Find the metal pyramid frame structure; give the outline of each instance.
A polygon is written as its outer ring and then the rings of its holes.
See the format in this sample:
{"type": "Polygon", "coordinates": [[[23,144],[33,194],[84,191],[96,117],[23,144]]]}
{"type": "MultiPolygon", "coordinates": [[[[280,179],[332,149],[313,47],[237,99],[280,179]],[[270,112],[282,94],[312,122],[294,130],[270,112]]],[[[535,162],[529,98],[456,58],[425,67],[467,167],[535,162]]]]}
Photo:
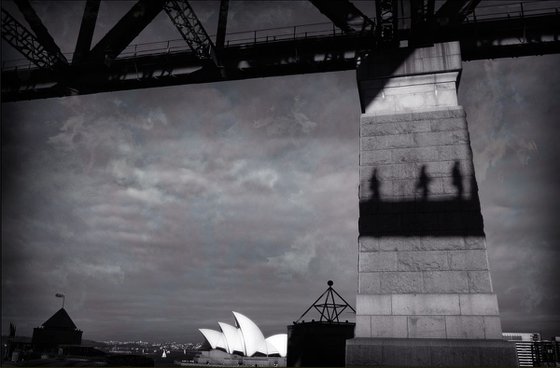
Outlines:
{"type": "Polygon", "coordinates": [[[347,308],[351,309],[355,313],[355,309],[337,292],[332,287],[334,281],[330,280],[327,283],[328,287],[317,299],[295,322],[303,322],[303,318],[308,312],[314,308],[321,316],[318,322],[340,323],[339,317],[347,308]],[[335,299],[335,294],[340,300],[338,303],[335,299]]]}

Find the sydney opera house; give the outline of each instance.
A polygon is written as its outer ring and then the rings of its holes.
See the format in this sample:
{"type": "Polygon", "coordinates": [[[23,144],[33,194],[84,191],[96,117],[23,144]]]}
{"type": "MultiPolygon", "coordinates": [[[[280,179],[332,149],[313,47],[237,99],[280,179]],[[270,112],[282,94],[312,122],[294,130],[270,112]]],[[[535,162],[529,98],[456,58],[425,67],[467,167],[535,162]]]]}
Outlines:
{"type": "Polygon", "coordinates": [[[205,339],[206,351],[202,351],[195,361],[200,364],[240,365],[263,366],[286,366],[287,344],[287,334],[278,334],[265,338],[258,326],[251,320],[247,317],[237,312],[232,312],[234,316],[236,327],[222,322],[218,322],[221,331],[206,329],[199,329],[205,339]]]}

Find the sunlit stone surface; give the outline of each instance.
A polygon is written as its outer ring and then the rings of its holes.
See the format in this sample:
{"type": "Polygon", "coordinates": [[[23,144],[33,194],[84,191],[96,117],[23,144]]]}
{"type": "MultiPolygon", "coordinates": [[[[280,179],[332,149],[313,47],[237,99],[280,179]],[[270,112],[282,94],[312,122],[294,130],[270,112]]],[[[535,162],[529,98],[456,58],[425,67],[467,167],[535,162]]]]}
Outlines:
{"type": "Polygon", "coordinates": [[[465,366],[469,365],[504,366],[516,364],[513,346],[502,341],[498,303],[492,287],[465,111],[457,102],[457,82],[461,66],[459,43],[446,43],[415,50],[398,50],[395,54],[365,58],[358,69],[358,83],[363,114],[360,123],[360,198],[358,286],[355,340],[348,340],[346,365],[465,366]]]}

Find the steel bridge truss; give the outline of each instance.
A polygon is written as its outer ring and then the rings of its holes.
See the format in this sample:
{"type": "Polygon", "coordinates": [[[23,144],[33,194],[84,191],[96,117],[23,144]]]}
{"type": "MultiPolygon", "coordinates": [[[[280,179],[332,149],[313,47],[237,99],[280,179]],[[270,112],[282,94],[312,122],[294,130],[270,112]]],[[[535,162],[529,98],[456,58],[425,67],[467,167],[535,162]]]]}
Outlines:
{"type": "Polygon", "coordinates": [[[200,60],[212,60],[217,66],[217,61],[215,51],[215,46],[190,5],[187,0],[166,0],[163,8],[193,52],[200,60]]]}
{"type": "Polygon", "coordinates": [[[476,15],[476,7],[480,0],[447,0],[436,12],[434,0],[375,0],[375,19],[370,19],[347,0],[309,0],[333,23],[327,23],[324,31],[306,32],[305,26],[289,27],[286,33],[269,35],[262,31],[255,31],[252,37],[237,41],[226,34],[228,0],[221,0],[216,43],[212,41],[187,0],[138,0],[127,14],[92,48],[91,43],[100,0],[87,0],[76,46],[71,63],[66,60],[29,4],[28,0],[15,0],[18,7],[31,27],[33,33],[2,8],[2,37],[25,57],[32,66],[7,68],[3,64],[2,77],[2,102],[163,86],[331,71],[354,70],[362,55],[383,52],[388,48],[425,46],[437,42],[460,41],[463,60],[560,53],[560,17],[558,10],[535,14],[524,14],[522,7],[519,16],[484,19],[476,15]],[[130,52],[130,43],[161,11],[165,11],[182,36],[172,48],[168,40],[166,47],[146,53],[136,53],[136,45],[130,52]]]}
{"type": "Polygon", "coordinates": [[[11,15],[2,8],[1,15],[1,29],[3,38],[14,48],[21,52],[22,55],[39,68],[50,69],[54,67],[57,63],[57,58],[52,55],[48,52],[46,50],[36,37],[11,15]]]}

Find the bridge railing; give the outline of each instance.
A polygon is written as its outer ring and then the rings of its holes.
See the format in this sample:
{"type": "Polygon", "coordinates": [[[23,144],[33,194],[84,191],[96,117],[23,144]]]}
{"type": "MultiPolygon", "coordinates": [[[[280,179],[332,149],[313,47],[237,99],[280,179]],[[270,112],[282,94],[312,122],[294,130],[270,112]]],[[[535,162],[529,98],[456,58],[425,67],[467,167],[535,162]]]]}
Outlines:
{"type": "MultiPolygon", "coordinates": [[[[226,47],[245,46],[282,41],[324,37],[333,37],[342,36],[343,32],[330,22],[307,24],[263,29],[249,31],[233,32],[226,35],[226,47]]],[[[472,23],[519,18],[524,18],[554,14],[559,15],[560,1],[545,1],[532,3],[508,3],[489,5],[480,5],[466,18],[465,22],[472,23]]],[[[118,58],[127,58],[151,55],[169,54],[190,51],[184,39],[174,39],[172,40],[133,44],[124,49],[118,58]]],[[[2,60],[2,71],[33,69],[37,67],[26,59],[2,60]]],[[[405,27],[410,24],[410,18],[403,17],[398,19],[400,25],[405,27]]],[[[73,52],[65,52],[64,55],[71,63],[73,52]]],[[[211,35],[211,39],[215,39],[215,35],[211,35]]]]}
{"type": "MultiPolygon", "coordinates": [[[[226,47],[241,46],[249,46],[254,44],[258,44],[282,41],[304,39],[318,37],[329,37],[342,36],[343,32],[339,29],[331,22],[323,22],[309,24],[271,28],[249,31],[233,32],[226,34],[226,47]]],[[[189,47],[183,39],[172,39],[174,40],[159,41],[129,45],[119,54],[119,58],[126,58],[150,55],[155,55],[168,54],[189,51],[189,47]]],[[[26,59],[20,58],[21,59],[6,60],[2,62],[2,71],[18,69],[31,69],[37,67],[26,59]]],[[[71,62],[73,56],[73,52],[66,52],[62,54],[71,62]]],[[[215,35],[210,35],[211,39],[215,39],[215,35]]]]}
{"type": "Polygon", "coordinates": [[[538,16],[555,14],[558,15],[560,4],[558,1],[538,1],[536,2],[520,2],[499,4],[487,5],[480,5],[476,7],[472,14],[468,15],[466,19],[467,22],[477,22],[499,20],[517,18],[525,18],[538,16]]]}
{"type": "MultiPolygon", "coordinates": [[[[291,26],[271,28],[249,31],[233,32],[226,35],[225,47],[251,45],[253,44],[302,39],[314,37],[333,36],[343,35],[343,32],[336,27],[330,22],[324,22],[310,24],[291,26]]],[[[188,46],[183,39],[174,39],[174,40],[137,44],[128,46],[119,56],[120,58],[156,54],[180,52],[189,51],[188,46]]],[[[215,39],[215,35],[210,35],[211,39],[215,39]]]]}

